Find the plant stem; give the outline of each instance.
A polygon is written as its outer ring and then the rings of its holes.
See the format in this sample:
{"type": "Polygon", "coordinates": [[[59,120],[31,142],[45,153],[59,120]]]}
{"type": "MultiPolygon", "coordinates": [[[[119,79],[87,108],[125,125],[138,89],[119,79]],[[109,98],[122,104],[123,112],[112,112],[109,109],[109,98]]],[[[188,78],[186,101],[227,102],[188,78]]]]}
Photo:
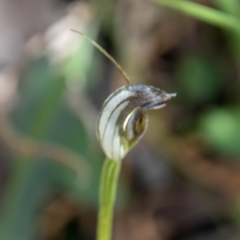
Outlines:
{"type": "Polygon", "coordinates": [[[98,225],[97,228],[97,240],[110,240],[111,238],[112,228],[112,224],[114,208],[114,202],[115,204],[117,186],[119,174],[121,166],[121,161],[116,161],[106,158],[103,165],[101,177],[99,203],[98,225]]]}

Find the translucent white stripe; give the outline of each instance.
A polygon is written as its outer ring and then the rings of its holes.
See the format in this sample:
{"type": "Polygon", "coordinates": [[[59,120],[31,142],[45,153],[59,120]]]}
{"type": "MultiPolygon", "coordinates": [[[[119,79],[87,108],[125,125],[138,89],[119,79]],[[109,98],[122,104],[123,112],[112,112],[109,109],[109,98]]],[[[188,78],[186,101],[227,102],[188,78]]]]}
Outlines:
{"type": "Polygon", "coordinates": [[[112,146],[112,151],[113,159],[116,160],[122,160],[126,154],[127,153],[125,148],[121,143],[121,136],[119,136],[119,127],[116,127],[114,134],[112,146]]]}
{"type": "MultiPolygon", "coordinates": [[[[115,145],[114,142],[114,137],[116,127],[116,123],[118,118],[121,113],[122,110],[128,105],[129,101],[127,101],[123,103],[116,108],[114,110],[109,120],[106,124],[106,129],[103,136],[102,137],[102,146],[104,150],[106,155],[110,158],[114,160],[118,160],[119,159],[114,159],[115,152],[113,155],[113,151],[119,151],[118,145],[120,148],[120,139],[119,139],[119,143],[115,145]]],[[[116,135],[119,137],[118,134],[116,135]]]]}
{"type": "Polygon", "coordinates": [[[120,154],[120,147],[121,149],[120,142],[119,129],[117,126],[114,133],[114,135],[112,143],[112,155],[114,160],[119,160],[121,159],[120,154]]]}
{"type": "Polygon", "coordinates": [[[134,93],[127,90],[122,90],[114,95],[109,97],[109,101],[107,98],[106,103],[106,105],[105,105],[99,120],[98,128],[100,140],[101,138],[103,141],[103,136],[105,128],[108,123],[109,118],[116,107],[123,101],[128,98],[135,95],[134,94],[134,93]]]}

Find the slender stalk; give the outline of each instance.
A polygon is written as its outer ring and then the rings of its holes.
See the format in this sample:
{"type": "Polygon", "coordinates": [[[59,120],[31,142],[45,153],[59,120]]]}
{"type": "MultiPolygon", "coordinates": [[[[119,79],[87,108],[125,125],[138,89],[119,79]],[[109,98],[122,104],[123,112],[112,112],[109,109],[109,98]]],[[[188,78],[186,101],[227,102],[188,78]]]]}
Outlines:
{"type": "Polygon", "coordinates": [[[97,232],[97,240],[109,240],[111,239],[112,231],[112,224],[114,208],[114,202],[115,204],[117,186],[119,174],[121,166],[121,161],[114,161],[110,159],[106,158],[102,169],[100,186],[99,207],[98,221],[97,232]]]}
{"type": "Polygon", "coordinates": [[[130,78],[127,74],[114,58],[104,49],[96,42],[91,38],[85,34],[79,31],[71,29],[71,31],[72,31],[79,34],[83,36],[94,46],[110,60],[115,66],[122,75],[125,80],[126,80],[127,84],[130,84],[131,82],[130,78]]]}

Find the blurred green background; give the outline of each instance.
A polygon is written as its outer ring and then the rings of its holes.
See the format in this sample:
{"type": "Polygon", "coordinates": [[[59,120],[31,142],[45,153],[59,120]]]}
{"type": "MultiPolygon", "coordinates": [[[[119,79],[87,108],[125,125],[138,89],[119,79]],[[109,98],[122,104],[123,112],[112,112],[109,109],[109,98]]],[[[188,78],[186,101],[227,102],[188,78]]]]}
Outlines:
{"type": "Polygon", "coordinates": [[[0,155],[0,240],[60,240],[95,239],[99,179],[104,156],[95,135],[95,126],[101,106],[110,93],[126,83],[113,65],[84,38],[69,29],[79,30],[90,36],[112,55],[124,68],[134,83],[150,84],[169,92],[176,92],[178,96],[163,109],[149,113],[149,127],[143,139],[127,156],[123,162],[112,239],[146,240],[231,240],[240,239],[240,163],[240,67],[240,2],[236,0],[200,0],[196,1],[178,0],[116,0],[81,1],[53,0],[0,0],[0,155]]]}

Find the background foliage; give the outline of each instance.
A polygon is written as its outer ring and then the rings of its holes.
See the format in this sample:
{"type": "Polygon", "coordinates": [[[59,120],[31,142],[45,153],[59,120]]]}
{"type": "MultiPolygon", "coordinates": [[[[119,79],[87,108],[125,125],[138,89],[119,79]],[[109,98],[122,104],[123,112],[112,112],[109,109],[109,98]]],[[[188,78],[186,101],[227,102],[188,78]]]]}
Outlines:
{"type": "Polygon", "coordinates": [[[58,2],[54,1],[22,1],[18,9],[13,2],[1,0],[0,8],[4,12],[9,12],[11,17],[0,14],[5,23],[0,40],[0,71],[0,148],[1,152],[0,169],[1,212],[0,217],[0,239],[8,240],[21,239],[95,239],[97,203],[100,172],[104,156],[95,137],[95,124],[101,105],[111,92],[125,83],[109,61],[82,37],[70,31],[70,28],[85,32],[98,42],[118,60],[131,77],[133,83],[143,83],[150,84],[170,92],[177,92],[178,96],[161,111],[150,113],[149,128],[143,140],[124,160],[118,199],[118,204],[114,226],[114,239],[184,240],[217,239],[239,239],[240,147],[239,69],[240,57],[240,4],[238,0],[204,0],[198,1],[176,0],[157,0],[153,2],[135,0],[58,2]]]}

